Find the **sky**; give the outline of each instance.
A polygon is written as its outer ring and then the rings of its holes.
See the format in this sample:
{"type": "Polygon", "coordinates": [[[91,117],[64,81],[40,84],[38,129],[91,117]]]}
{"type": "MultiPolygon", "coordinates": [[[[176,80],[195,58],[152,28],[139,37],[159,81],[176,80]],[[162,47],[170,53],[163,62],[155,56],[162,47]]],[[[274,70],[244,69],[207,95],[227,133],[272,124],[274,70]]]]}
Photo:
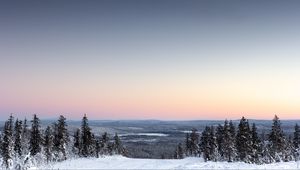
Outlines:
{"type": "Polygon", "coordinates": [[[0,119],[5,119],[12,113],[18,117],[31,117],[34,113],[43,118],[54,118],[61,114],[65,115],[68,119],[79,119],[86,113],[90,119],[152,119],[175,120],[210,119],[237,119],[242,116],[258,119],[272,119],[275,113],[282,119],[300,119],[300,1],[254,0],[248,1],[234,0],[201,0],[197,1],[181,0],[134,0],[121,0],[103,1],[99,0],[75,1],[56,0],[46,1],[12,1],[0,1],[0,119]]]}

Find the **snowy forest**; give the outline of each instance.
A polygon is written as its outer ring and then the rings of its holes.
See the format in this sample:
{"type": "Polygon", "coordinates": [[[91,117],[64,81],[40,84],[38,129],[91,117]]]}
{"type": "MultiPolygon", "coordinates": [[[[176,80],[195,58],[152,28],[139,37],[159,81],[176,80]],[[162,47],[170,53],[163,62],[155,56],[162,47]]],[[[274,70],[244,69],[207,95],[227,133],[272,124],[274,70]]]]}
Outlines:
{"type": "Polygon", "coordinates": [[[265,164],[279,162],[298,161],[300,153],[300,129],[297,123],[295,126],[294,134],[289,136],[285,135],[281,127],[280,119],[275,115],[273,122],[271,131],[267,134],[258,134],[255,122],[251,126],[248,121],[243,116],[238,126],[237,131],[232,121],[225,120],[224,125],[212,126],[206,126],[200,135],[195,128],[191,133],[186,135],[186,139],[183,146],[180,142],[176,149],[174,156],[177,160],[186,157],[194,156],[199,157],[203,157],[205,161],[223,161],[234,162],[239,161],[256,164],[265,164]]]}
{"type": "Polygon", "coordinates": [[[101,136],[97,137],[91,132],[91,129],[88,124],[88,119],[85,114],[82,120],[81,129],[77,129],[74,134],[69,134],[65,117],[61,115],[57,121],[43,130],[40,125],[40,120],[35,114],[31,122],[31,126],[29,126],[26,119],[23,121],[16,119],[11,115],[5,123],[0,139],[2,168],[5,169],[27,169],[33,166],[44,164],[48,164],[52,162],[58,162],[73,158],[84,157],[99,157],[105,155],[113,155],[115,154],[126,155],[126,152],[117,134],[115,134],[114,138],[111,140],[106,132],[101,136]]]}
{"type": "MultiPolygon", "coordinates": [[[[82,118],[81,127],[74,132],[70,132],[65,117],[61,115],[56,122],[43,128],[42,129],[40,120],[35,114],[29,124],[26,119],[22,121],[16,119],[11,115],[5,123],[2,131],[0,140],[1,152],[1,164],[3,169],[27,169],[39,165],[45,165],[70,159],[83,158],[88,158],[92,157],[97,158],[109,155],[120,155],[127,156],[129,152],[122,143],[117,133],[112,136],[105,132],[101,135],[93,133],[86,115],[82,118]]],[[[300,155],[300,127],[296,124],[294,130],[293,135],[287,135],[283,132],[279,118],[275,115],[273,121],[271,130],[267,133],[258,133],[255,123],[251,124],[243,116],[236,128],[232,121],[225,120],[223,125],[206,126],[203,131],[198,131],[194,128],[191,133],[187,133],[185,139],[175,148],[174,159],[182,159],[188,157],[202,157],[204,161],[221,162],[243,162],[251,164],[267,164],[277,162],[299,161],[300,155]]]]}

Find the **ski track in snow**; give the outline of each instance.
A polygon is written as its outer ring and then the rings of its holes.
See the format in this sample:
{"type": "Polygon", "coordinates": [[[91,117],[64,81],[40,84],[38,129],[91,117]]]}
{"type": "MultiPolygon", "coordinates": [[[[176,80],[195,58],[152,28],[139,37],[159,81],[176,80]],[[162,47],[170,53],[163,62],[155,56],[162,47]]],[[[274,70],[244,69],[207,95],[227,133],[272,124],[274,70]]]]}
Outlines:
{"type": "Polygon", "coordinates": [[[230,163],[226,162],[204,162],[202,158],[191,157],[183,159],[142,159],[128,158],[120,156],[106,156],[108,157],[96,158],[80,158],[57,163],[51,165],[43,166],[37,168],[34,167],[30,169],[51,169],[55,170],[62,169],[300,169],[300,162],[284,162],[269,164],[260,165],[250,164],[245,163],[241,162],[230,163]]]}

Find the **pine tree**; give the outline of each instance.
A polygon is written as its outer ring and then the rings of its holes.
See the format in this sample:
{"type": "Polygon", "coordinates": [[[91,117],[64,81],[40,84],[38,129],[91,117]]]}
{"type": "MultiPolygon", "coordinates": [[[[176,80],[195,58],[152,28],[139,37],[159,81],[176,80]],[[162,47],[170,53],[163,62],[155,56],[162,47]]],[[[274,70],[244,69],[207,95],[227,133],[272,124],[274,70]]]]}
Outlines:
{"type": "Polygon", "coordinates": [[[120,139],[117,133],[115,133],[114,139],[113,150],[114,154],[122,155],[125,154],[125,151],[122,144],[120,139]]]}
{"type": "Polygon", "coordinates": [[[187,156],[190,156],[192,153],[191,146],[190,137],[189,133],[186,134],[185,147],[185,151],[187,156]]]}
{"type": "Polygon", "coordinates": [[[217,161],[219,158],[217,142],[217,139],[215,135],[214,127],[213,126],[209,127],[207,125],[202,133],[200,140],[200,147],[203,157],[205,161],[217,161]]]}
{"type": "Polygon", "coordinates": [[[294,148],[294,152],[295,158],[298,162],[300,155],[300,128],[297,123],[295,126],[295,128],[293,142],[294,148]]]}
{"type": "Polygon", "coordinates": [[[216,131],[216,137],[218,149],[218,154],[219,152],[220,157],[223,157],[224,154],[223,149],[223,145],[222,147],[223,141],[223,135],[224,133],[223,126],[219,124],[216,131]]]}
{"type": "Polygon", "coordinates": [[[92,149],[91,151],[92,145],[92,135],[91,130],[88,124],[88,119],[86,115],[85,114],[82,120],[82,128],[81,126],[82,138],[81,136],[82,142],[81,155],[84,157],[88,157],[92,155],[92,149]]]}
{"type": "Polygon", "coordinates": [[[216,162],[217,160],[218,162],[220,155],[219,157],[218,149],[217,140],[214,128],[212,125],[210,128],[211,131],[210,132],[209,144],[210,142],[210,150],[211,160],[216,162]]]}
{"type": "Polygon", "coordinates": [[[74,155],[80,155],[81,147],[81,142],[80,137],[81,139],[80,129],[77,129],[75,133],[74,134],[73,138],[74,140],[73,145],[74,151],[72,151],[76,154],[74,155]]]}
{"type": "Polygon", "coordinates": [[[96,158],[99,158],[100,153],[101,149],[100,140],[96,140],[96,158]]]}
{"type": "Polygon", "coordinates": [[[100,149],[101,147],[100,152],[101,155],[105,155],[109,154],[109,147],[108,149],[109,143],[109,138],[107,132],[105,132],[102,136],[100,142],[100,149]]]}
{"type": "Polygon", "coordinates": [[[280,162],[281,161],[283,157],[283,153],[285,148],[285,140],[286,140],[284,136],[283,132],[281,128],[281,124],[279,119],[277,115],[276,114],[273,120],[273,123],[271,132],[269,136],[269,145],[271,154],[276,162],[280,162]]]}
{"type": "Polygon", "coordinates": [[[300,148],[300,128],[297,123],[295,126],[294,136],[293,141],[294,146],[296,149],[300,148]]]}
{"type": "Polygon", "coordinates": [[[231,129],[227,120],[225,120],[223,130],[223,138],[222,145],[221,145],[223,148],[223,159],[229,162],[230,162],[234,161],[237,155],[236,154],[236,149],[234,141],[235,141],[231,131],[231,129]]]}
{"type": "Polygon", "coordinates": [[[199,136],[196,129],[192,129],[192,133],[190,134],[190,138],[191,152],[192,150],[191,154],[194,156],[200,156],[199,143],[199,136]]]}
{"type": "Polygon", "coordinates": [[[51,128],[52,127],[48,126],[47,127],[45,131],[45,135],[44,140],[45,138],[44,142],[45,154],[47,161],[47,162],[51,162],[53,157],[52,157],[53,141],[53,137],[54,139],[51,128]]]}
{"type": "Polygon", "coordinates": [[[14,141],[15,139],[14,145],[14,149],[16,157],[21,157],[22,153],[22,142],[21,144],[22,140],[21,142],[22,132],[22,121],[20,121],[17,119],[15,123],[14,136],[14,141]]]}
{"type": "Polygon", "coordinates": [[[32,121],[32,124],[30,140],[30,152],[32,156],[34,156],[41,151],[42,137],[41,138],[40,125],[40,121],[36,114],[35,113],[32,121]]]}
{"type": "Polygon", "coordinates": [[[295,160],[295,154],[294,156],[295,150],[293,143],[292,136],[288,136],[290,137],[286,140],[285,139],[285,143],[283,153],[283,157],[282,159],[284,162],[293,161],[295,160]]]}
{"type": "Polygon", "coordinates": [[[250,127],[248,121],[243,116],[239,124],[236,139],[236,144],[237,152],[239,160],[249,163],[251,163],[252,149],[253,151],[252,144],[252,139],[250,127]]]}
{"type": "Polygon", "coordinates": [[[26,169],[25,167],[30,165],[26,164],[28,163],[30,155],[30,149],[29,151],[30,145],[30,141],[31,131],[28,129],[27,120],[25,117],[22,129],[21,140],[21,146],[22,150],[21,163],[20,163],[22,167],[26,169]]]}
{"type": "Polygon", "coordinates": [[[13,156],[13,135],[11,123],[10,121],[13,119],[9,119],[11,120],[5,122],[4,129],[4,133],[2,145],[2,149],[3,165],[6,169],[8,169],[12,168],[13,164],[13,160],[12,162],[13,156]]]}
{"type": "Polygon", "coordinates": [[[67,129],[66,119],[65,117],[61,115],[58,120],[56,124],[55,125],[55,129],[54,144],[56,152],[57,152],[58,158],[59,161],[66,160],[67,158],[67,146],[69,141],[69,137],[67,129]]]}
{"type": "Polygon", "coordinates": [[[211,160],[211,150],[210,152],[211,147],[209,142],[210,140],[210,135],[211,131],[210,127],[206,126],[203,132],[202,133],[200,140],[200,149],[202,153],[204,160],[204,161],[208,161],[211,160]]]}
{"type": "Polygon", "coordinates": [[[251,129],[252,135],[252,143],[253,147],[252,145],[253,150],[252,161],[253,162],[257,164],[261,164],[262,163],[261,159],[262,155],[262,146],[261,141],[258,136],[257,131],[257,129],[255,123],[253,123],[252,126],[252,131],[251,129]]]}

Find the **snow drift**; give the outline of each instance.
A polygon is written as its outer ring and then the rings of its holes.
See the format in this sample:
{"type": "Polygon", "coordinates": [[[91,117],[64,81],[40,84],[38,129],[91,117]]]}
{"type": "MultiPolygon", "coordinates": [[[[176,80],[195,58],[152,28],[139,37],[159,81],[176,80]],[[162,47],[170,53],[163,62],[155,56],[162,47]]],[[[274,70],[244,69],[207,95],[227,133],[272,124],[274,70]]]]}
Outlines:
{"type": "Polygon", "coordinates": [[[224,162],[204,162],[202,158],[190,157],[183,159],[142,159],[128,158],[121,156],[106,156],[108,157],[96,158],[81,158],[70,160],[68,160],[50,165],[37,167],[33,167],[30,169],[300,169],[300,162],[290,161],[292,162],[284,162],[268,164],[260,165],[253,164],[249,164],[242,162],[236,162],[232,163],[224,162]]]}

